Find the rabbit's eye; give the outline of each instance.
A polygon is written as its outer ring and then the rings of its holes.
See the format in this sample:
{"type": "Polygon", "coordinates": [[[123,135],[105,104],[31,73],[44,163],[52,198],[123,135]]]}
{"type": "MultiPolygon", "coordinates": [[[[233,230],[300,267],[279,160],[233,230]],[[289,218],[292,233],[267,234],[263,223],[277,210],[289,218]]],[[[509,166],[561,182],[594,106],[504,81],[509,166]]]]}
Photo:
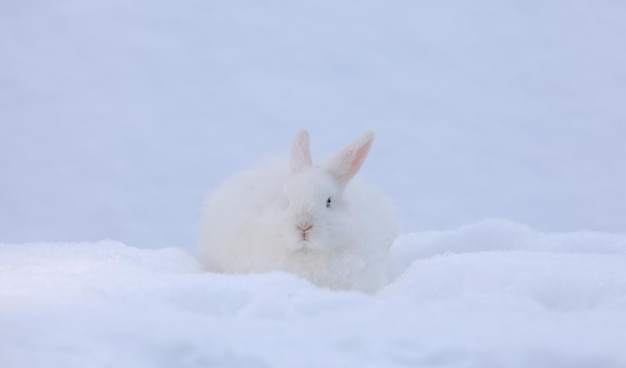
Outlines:
{"type": "Polygon", "coordinates": [[[331,197],[329,197],[326,202],[326,207],[329,208],[330,208],[331,204],[331,197]]]}

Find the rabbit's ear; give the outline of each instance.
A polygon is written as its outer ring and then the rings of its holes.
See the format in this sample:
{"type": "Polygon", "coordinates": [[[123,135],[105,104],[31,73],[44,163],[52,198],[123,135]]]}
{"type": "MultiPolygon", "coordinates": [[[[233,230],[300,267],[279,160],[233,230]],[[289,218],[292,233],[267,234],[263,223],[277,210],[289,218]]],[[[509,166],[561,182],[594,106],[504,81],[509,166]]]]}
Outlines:
{"type": "Polygon", "coordinates": [[[375,131],[368,131],[357,139],[340,150],[330,157],[326,167],[331,174],[344,186],[350,181],[359,170],[366,158],[373,143],[375,136],[375,131]]]}
{"type": "Polygon", "coordinates": [[[292,172],[294,173],[298,172],[307,167],[311,167],[312,163],[309,140],[309,134],[307,130],[303,129],[297,133],[292,144],[291,155],[291,161],[290,163],[292,172]]]}

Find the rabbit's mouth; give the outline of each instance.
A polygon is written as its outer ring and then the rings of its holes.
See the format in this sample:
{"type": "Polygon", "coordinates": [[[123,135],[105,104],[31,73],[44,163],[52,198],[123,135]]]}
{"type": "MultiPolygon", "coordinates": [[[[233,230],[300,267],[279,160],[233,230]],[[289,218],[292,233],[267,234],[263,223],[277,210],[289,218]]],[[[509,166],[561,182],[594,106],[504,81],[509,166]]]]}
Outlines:
{"type": "Polygon", "coordinates": [[[297,252],[301,252],[306,253],[309,251],[316,249],[316,246],[314,242],[309,239],[309,235],[306,235],[306,237],[303,236],[292,244],[292,249],[297,252]]]}

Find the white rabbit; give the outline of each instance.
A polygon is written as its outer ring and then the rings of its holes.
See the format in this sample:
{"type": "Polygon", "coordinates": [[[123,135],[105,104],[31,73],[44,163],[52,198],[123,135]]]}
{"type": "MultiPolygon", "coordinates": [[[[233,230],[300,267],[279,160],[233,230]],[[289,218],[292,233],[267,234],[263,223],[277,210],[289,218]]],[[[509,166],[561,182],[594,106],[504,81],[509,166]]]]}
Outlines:
{"type": "Polygon", "coordinates": [[[331,156],[325,165],[313,165],[309,145],[309,133],[302,129],[295,138],[292,147],[290,161],[284,160],[266,161],[247,171],[238,174],[225,181],[209,198],[206,204],[198,250],[200,261],[208,271],[232,273],[246,273],[282,270],[297,274],[320,286],[338,289],[355,289],[363,291],[373,291],[384,285],[389,249],[397,234],[397,220],[393,207],[377,190],[354,177],[365,160],[375,137],[374,132],[369,131],[331,156]]]}

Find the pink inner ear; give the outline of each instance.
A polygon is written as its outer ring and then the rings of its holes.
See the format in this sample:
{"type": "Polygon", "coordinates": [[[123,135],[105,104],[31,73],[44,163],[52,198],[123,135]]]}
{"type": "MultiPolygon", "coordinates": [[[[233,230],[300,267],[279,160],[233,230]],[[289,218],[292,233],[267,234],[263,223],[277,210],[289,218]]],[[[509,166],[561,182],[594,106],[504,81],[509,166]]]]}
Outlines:
{"type": "Polygon", "coordinates": [[[332,156],[327,166],[328,169],[342,185],[346,185],[356,174],[360,169],[366,158],[372,145],[375,136],[374,132],[369,131],[350,144],[345,147],[332,156]]]}
{"type": "Polygon", "coordinates": [[[291,154],[291,169],[293,173],[298,172],[307,167],[311,167],[312,163],[309,140],[310,142],[309,133],[305,130],[301,130],[295,137],[292,145],[291,154]]]}

